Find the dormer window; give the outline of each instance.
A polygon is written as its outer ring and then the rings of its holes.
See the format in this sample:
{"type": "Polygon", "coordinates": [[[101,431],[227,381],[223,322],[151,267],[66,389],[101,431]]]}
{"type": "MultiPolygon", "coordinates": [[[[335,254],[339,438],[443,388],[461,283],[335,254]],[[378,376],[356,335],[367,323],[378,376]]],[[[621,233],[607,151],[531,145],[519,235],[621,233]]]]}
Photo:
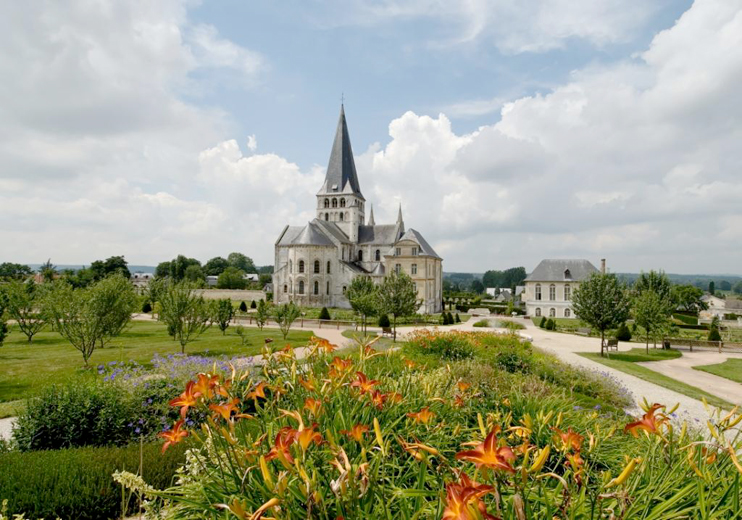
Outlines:
{"type": "Polygon", "coordinates": [[[565,269],[564,272],[564,278],[567,279],[571,279],[571,273],[569,269],[565,269]]]}
{"type": "Polygon", "coordinates": [[[334,191],[338,191],[338,186],[337,184],[333,184],[332,186],[332,190],[334,191]]]}

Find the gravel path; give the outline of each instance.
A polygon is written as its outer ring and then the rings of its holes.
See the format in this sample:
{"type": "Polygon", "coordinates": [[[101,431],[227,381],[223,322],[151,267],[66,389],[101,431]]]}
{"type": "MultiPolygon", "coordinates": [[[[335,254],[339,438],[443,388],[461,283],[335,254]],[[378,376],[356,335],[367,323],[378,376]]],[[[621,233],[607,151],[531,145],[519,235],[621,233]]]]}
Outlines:
{"type": "Polygon", "coordinates": [[[4,419],[0,419],[0,439],[9,440],[11,437],[11,431],[15,418],[6,418],[4,419]]]}

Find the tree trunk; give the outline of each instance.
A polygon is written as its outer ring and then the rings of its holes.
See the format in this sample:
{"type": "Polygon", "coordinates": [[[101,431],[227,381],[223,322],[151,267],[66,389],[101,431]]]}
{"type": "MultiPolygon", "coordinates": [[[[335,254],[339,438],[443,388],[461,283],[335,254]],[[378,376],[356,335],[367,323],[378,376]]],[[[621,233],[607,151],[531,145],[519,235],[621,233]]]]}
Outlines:
{"type": "Polygon", "coordinates": [[[649,331],[647,328],[646,339],[646,345],[645,349],[647,354],[648,354],[648,347],[649,335],[649,331]]]}
{"type": "Polygon", "coordinates": [[[393,314],[393,342],[396,343],[396,314],[393,314]]]}
{"type": "Polygon", "coordinates": [[[604,330],[601,330],[601,357],[603,357],[605,356],[604,351],[604,330]]]}

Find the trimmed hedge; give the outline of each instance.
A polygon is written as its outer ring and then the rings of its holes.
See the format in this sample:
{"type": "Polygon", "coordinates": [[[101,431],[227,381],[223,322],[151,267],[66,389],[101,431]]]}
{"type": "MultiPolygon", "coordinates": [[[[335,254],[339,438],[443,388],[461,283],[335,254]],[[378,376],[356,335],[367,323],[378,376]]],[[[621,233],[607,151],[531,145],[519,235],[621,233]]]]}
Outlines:
{"type": "Polygon", "coordinates": [[[676,320],[683,323],[685,325],[698,325],[698,320],[697,316],[693,316],[685,314],[677,313],[672,313],[672,317],[676,320]]]}
{"type": "MultiPolygon", "coordinates": [[[[89,447],[49,451],[0,453],[0,501],[8,499],[8,514],[25,514],[27,519],[45,518],[50,519],[57,518],[81,520],[94,520],[120,518],[122,511],[122,488],[112,478],[113,471],[122,470],[138,473],[140,461],[140,445],[131,445],[126,447],[89,447]]],[[[176,470],[185,460],[184,454],[187,444],[173,446],[161,455],[161,443],[143,445],[143,476],[146,482],[159,489],[172,485],[176,470]]],[[[138,505],[133,497],[127,507],[127,514],[138,512],[138,505]]]]}

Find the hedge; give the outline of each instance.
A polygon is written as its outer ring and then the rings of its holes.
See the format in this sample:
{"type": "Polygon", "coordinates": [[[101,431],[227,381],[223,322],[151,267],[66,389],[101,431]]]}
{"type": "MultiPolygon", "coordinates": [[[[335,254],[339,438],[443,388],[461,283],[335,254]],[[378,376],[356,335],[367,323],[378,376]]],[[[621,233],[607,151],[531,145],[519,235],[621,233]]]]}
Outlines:
{"type": "MultiPolygon", "coordinates": [[[[140,461],[140,446],[135,444],[124,447],[94,447],[28,452],[13,451],[0,454],[0,501],[8,499],[8,512],[10,516],[23,513],[27,519],[58,518],[77,520],[93,520],[121,518],[122,489],[120,485],[114,482],[112,475],[116,470],[125,470],[138,473],[140,461]]],[[[161,455],[161,443],[143,445],[143,476],[146,482],[160,489],[171,486],[176,470],[184,461],[184,454],[187,444],[174,446],[161,455]]],[[[138,504],[131,498],[126,514],[132,514],[138,511],[138,504]]]]}
{"type": "Polygon", "coordinates": [[[698,317],[679,313],[672,313],[672,317],[686,325],[698,325],[698,317]]]}

